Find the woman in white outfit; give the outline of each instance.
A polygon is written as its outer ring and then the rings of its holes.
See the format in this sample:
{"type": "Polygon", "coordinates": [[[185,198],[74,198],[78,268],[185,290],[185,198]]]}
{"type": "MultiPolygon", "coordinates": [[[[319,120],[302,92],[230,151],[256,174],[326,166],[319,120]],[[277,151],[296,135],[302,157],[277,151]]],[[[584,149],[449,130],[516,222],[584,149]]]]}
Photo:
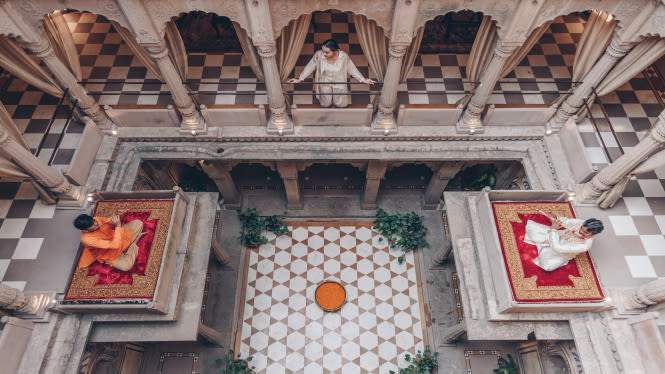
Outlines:
{"type": "Polygon", "coordinates": [[[372,85],[376,81],[364,77],[356,67],[346,52],[340,50],[336,41],[332,39],[328,39],[323,43],[321,51],[317,51],[301,73],[298,79],[292,78],[287,81],[289,83],[300,83],[315,71],[316,71],[314,79],[316,90],[318,100],[323,107],[329,107],[333,105],[337,107],[346,107],[348,104],[347,86],[346,82],[349,75],[361,82],[372,85]],[[337,82],[330,84],[320,84],[325,82],[337,82]]]}
{"type": "Polygon", "coordinates": [[[591,248],[593,236],[600,233],[604,228],[602,222],[596,219],[589,219],[585,221],[578,219],[562,217],[558,217],[557,220],[553,220],[551,227],[529,220],[526,225],[524,242],[537,246],[539,255],[534,261],[536,265],[547,271],[552,271],[560,267],[565,265],[579,254],[586,252],[591,248]],[[579,236],[567,229],[561,230],[564,226],[568,227],[583,236],[583,238],[579,236]]]}

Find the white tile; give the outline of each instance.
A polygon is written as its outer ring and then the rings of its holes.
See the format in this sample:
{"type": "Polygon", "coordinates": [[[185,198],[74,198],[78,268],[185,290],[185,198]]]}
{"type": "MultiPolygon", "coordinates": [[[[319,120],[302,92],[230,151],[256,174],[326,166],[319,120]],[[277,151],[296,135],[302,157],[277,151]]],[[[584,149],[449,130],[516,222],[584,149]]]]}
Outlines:
{"type": "Polygon", "coordinates": [[[589,159],[592,164],[600,164],[607,163],[608,161],[601,147],[587,147],[586,150],[587,155],[589,159]]]}
{"type": "Polygon", "coordinates": [[[23,291],[27,283],[26,281],[4,281],[2,283],[10,287],[12,287],[20,290],[23,291]]]}
{"type": "Polygon", "coordinates": [[[10,238],[20,238],[24,230],[27,223],[28,219],[5,219],[2,224],[0,228],[0,237],[5,239],[10,238]]]}
{"type": "Polygon", "coordinates": [[[652,256],[665,256],[665,236],[661,235],[640,235],[640,239],[642,243],[647,255],[652,256]]]}
{"type": "Polygon", "coordinates": [[[0,259],[0,281],[3,279],[11,260],[7,259],[0,259]]]}
{"type": "Polygon", "coordinates": [[[626,261],[633,278],[653,278],[657,277],[655,270],[648,256],[625,256],[626,261]]]}
{"type": "Polygon", "coordinates": [[[665,197],[665,190],[662,185],[660,181],[656,179],[637,179],[638,183],[645,197],[665,197]]]}
{"type": "Polygon", "coordinates": [[[53,218],[56,206],[55,204],[46,204],[41,201],[43,200],[36,200],[35,204],[30,214],[29,218],[35,218],[48,219],[53,218]]]}
{"type": "Polygon", "coordinates": [[[665,179],[665,165],[664,167],[660,167],[654,170],[655,173],[659,180],[660,179],[665,179]]]}
{"type": "Polygon", "coordinates": [[[12,256],[12,259],[35,259],[37,258],[44,240],[43,238],[20,238],[15,250],[12,256]]]}
{"type": "Polygon", "coordinates": [[[13,200],[0,200],[0,218],[5,218],[12,204],[13,200]]]}
{"type": "Polygon", "coordinates": [[[653,215],[651,210],[646,199],[642,197],[625,197],[623,198],[630,215],[637,216],[649,215],[653,215]]]}

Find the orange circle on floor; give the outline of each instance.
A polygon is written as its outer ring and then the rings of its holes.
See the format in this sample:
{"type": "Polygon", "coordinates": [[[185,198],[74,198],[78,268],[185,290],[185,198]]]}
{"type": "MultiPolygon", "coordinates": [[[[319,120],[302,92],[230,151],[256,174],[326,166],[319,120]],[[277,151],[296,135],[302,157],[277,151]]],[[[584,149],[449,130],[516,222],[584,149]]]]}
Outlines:
{"type": "Polygon", "coordinates": [[[335,281],[325,281],[316,288],[315,295],[315,300],[320,307],[326,311],[335,311],[340,309],[346,300],[346,292],[343,286],[339,283],[335,281]]]}

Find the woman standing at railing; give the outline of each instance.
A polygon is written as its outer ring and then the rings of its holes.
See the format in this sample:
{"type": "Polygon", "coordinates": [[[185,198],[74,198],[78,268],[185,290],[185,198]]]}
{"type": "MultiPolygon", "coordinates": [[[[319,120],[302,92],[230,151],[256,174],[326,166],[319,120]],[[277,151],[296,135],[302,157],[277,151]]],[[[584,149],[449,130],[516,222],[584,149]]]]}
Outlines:
{"type": "Polygon", "coordinates": [[[312,72],[316,71],[314,79],[316,90],[318,100],[323,107],[329,107],[333,105],[337,107],[345,107],[348,105],[347,84],[345,83],[349,74],[359,81],[370,85],[375,84],[374,80],[364,77],[356,67],[348,54],[340,50],[337,42],[332,39],[328,39],[323,43],[321,51],[317,51],[301,73],[298,79],[292,78],[287,81],[289,83],[299,83],[309,76],[312,72]],[[331,84],[321,84],[325,82],[331,82],[331,84]]]}

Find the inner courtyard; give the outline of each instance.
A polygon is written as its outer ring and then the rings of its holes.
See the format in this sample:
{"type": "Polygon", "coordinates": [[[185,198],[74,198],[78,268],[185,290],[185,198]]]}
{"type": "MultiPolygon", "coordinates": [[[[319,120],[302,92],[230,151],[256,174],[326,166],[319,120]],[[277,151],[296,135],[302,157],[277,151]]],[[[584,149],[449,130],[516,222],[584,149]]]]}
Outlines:
{"type": "Polygon", "coordinates": [[[91,4],[76,0],[7,1],[0,8],[0,161],[0,356],[12,373],[226,373],[229,349],[257,373],[387,373],[407,367],[418,352],[436,352],[434,373],[490,374],[506,359],[524,374],[585,373],[655,373],[665,369],[663,306],[665,293],[665,166],[660,151],[665,140],[665,49],[662,2],[481,1],[460,3],[428,0],[379,1],[372,10],[354,0],[316,2],[267,0],[176,2],[109,0],[91,4]],[[524,224],[551,206],[560,216],[599,219],[605,225],[590,249],[551,273],[531,266],[540,249],[525,246],[524,224]],[[81,214],[107,218],[119,212],[144,223],[132,271],[119,271],[103,260],[82,268],[82,233],[71,224],[81,214]],[[300,83],[291,83],[331,38],[372,85],[347,77],[339,94],[349,98],[346,107],[322,107],[320,70],[300,83]],[[405,252],[379,228],[381,212],[416,216],[426,244],[405,252]],[[316,302],[316,289],[324,281],[338,282],[346,291],[341,309],[326,311],[316,302]],[[277,215],[288,230],[276,235],[269,224],[257,231],[266,241],[252,245],[245,238],[251,224],[242,217],[254,211],[261,223],[277,215]]]}

